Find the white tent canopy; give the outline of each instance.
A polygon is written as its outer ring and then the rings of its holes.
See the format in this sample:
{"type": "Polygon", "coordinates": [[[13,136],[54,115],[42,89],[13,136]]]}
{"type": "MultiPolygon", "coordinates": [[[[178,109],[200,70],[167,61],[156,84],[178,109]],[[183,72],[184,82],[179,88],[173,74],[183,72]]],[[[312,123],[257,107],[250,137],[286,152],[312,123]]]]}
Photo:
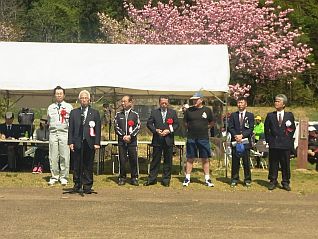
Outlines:
{"type": "Polygon", "coordinates": [[[194,92],[200,90],[207,96],[220,96],[227,92],[230,75],[228,52],[227,45],[132,45],[55,43],[0,42],[0,91],[11,97],[15,95],[39,97],[52,96],[52,90],[55,86],[59,85],[67,89],[67,94],[72,93],[77,94],[79,89],[93,87],[96,95],[110,94],[157,95],[163,93],[176,96],[189,96],[194,92]]]}

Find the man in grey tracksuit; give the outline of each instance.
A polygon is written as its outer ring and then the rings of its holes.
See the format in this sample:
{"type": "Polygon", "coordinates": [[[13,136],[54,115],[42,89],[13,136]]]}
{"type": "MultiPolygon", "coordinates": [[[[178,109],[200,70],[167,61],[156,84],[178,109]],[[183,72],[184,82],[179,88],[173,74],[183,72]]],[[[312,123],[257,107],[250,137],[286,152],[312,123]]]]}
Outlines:
{"type": "Polygon", "coordinates": [[[49,185],[53,185],[59,181],[64,187],[68,183],[70,160],[70,150],[68,146],[68,138],[69,116],[70,111],[73,109],[72,105],[64,101],[65,95],[65,89],[58,86],[54,89],[54,93],[56,100],[56,102],[50,105],[47,112],[50,136],[49,139],[49,158],[51,174],[51,177],[48,183],[49,185]]]}

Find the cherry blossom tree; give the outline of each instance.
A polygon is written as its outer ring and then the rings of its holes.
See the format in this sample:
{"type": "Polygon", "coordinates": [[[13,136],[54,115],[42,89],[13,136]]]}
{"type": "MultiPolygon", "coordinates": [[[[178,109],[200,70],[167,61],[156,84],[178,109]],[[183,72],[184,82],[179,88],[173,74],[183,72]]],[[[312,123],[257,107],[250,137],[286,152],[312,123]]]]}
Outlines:
{"type": "Polygon", "coordinates": [[[240,97],[242,97],[246,98],[250,95],[249,92],[251,88],[251,86],[245,84],[241,85],[237,83],[238,84],[233,85],[229,85],[229,93],[230,97],[231,97],[236,100],[240,97]]]}
{"type": "Polygon", "coordinates": [[[159,2],[155,6],[151,0],[142,9],[138,9],[131,3],[125,2],[129,17],[122,22],[118,22],[108,17],[104,14],[100,14],[101,30],[108,37],[108,41],[115,43],[154,44],[227,44],[229,48],[229,54],[232,73],[238,73],[242,72],[262,81],[270,79],[276,79],[280,77],[302,72],[311,66],[306,60],[312,50],[305,44],[299,42],[298,40],[301,35],[301,29],[293,29],[287,16],[293,9],[282,10],[279,6],[275,7],[272,0],[266,0],[264,4],[260,4],[258,0],[196,0],[190,5],[182,1],[177,7],[172,0],[166,4],[159,2]]]}

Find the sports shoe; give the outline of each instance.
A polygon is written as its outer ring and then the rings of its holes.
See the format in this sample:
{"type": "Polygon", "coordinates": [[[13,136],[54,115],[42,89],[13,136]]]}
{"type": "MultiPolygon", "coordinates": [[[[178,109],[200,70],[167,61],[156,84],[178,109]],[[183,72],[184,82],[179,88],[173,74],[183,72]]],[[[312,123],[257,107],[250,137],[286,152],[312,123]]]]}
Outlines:
{"type": "Polygon", "coordinates": [[[187,186],[186,187],[189,185],[190,181],[190,179],[186,178],[185,178],[183,182],[183,186],[187,186]]]}
{"type": "Polygon", "coordinates": [[[251,183],[249,182],[245,182],[245,186],[247,187],[251,187],[251,183]]]}
{"type": "Polygon", "coordinates": [[[37,173],[40,173],[40,175],[43,171],[42,167],[40,165],[37,169],[37,173]]]}
{"type": "Polygon", "coordinates": [[[214,185],[212,181],[210,180],[212,179],[209,179],[205,181],[205,185],[209,187],[214,187],[214,185]]]}
{"type": "Polygon", "coordinates": [[[54,178],[51,178],[49,182],[48,183],[49,186],[51,186],[58,182],[58,180],[54,178]]]}
{"type": "Polygon", "coordinates": [[[34,174],[38,173],[38,168],[39,167],[35,166],[32,171],[33,175],[34,174]]]}
{"type": "Polygon", "coordinates": [[[237,183],[235,182],[231,182],[231,185],[229,185],[233,188],[237,186],[237,183]]]}
{"type": "Polygon", "coordinates": [[[62,186],[66,186],[68,183],[68,182],[65,178],[61,178],[60,181],[62,186]]]}

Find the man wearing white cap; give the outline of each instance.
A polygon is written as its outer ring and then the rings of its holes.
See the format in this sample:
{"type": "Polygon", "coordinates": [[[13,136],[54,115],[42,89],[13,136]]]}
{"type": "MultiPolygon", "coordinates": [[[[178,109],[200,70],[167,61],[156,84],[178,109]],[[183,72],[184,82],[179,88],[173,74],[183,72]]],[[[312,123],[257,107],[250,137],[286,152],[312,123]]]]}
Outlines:
{"type": "Polygon", "coordinates": [[[186,171],[186,176],[183,183],[183,186],[188,186],[190,182],[190,176],[195,158],[200,158],[202,161],[202,165],[205,176],[205,185],[209,187],[213,187],[214,185],[210,179],[209,170],[209,159],[211,156],[211,147],[209,141],[209,128],[213,126],[213,115],[211,109],[203,105],[203,96],[200,92],[196,92],[189,100],[193,100],[193,106],[186,110],[184,114],[184,122],[187,129],[186,158],[187,156],[186,171]]]}

